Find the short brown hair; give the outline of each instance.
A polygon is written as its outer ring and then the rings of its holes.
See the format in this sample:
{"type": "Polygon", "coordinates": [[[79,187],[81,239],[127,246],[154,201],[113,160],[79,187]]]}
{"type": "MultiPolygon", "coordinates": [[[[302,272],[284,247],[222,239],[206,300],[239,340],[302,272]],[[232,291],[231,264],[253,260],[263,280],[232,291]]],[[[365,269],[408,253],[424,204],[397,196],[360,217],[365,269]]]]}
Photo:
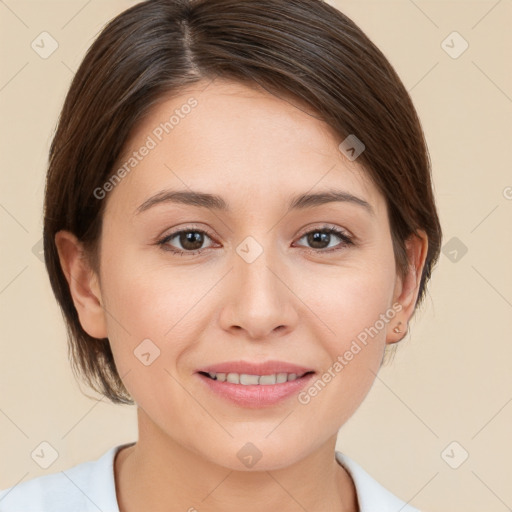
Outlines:
{"type": "Polygon", "coordinates": [[[139,121],[157,101],[199,80],[219,77],[239,82],[257,84],[273,94],[290,96],[310,106],[343,140],[352,133],[367,147],[357,159],[386,199],[397,269],[403,275],[408,266],[404,241],[420,229],[428,235],[428,249],[416,305],[423,299],[427,282],[439,255],[442,234],[432,190],[430,160],[421,125],[411,100],[398,75],[382,53],[354,23],[337,9],[320,0],[149,0],[129,8],[107,24],[87,52],[70,86],[50,149],[44,208],[44,255],[52,288],[63,313],[68,331],[70,357],[74,371],[94,389],[116,403],[134,403],[118,375],[108,338],[96,339],[87,334],[81,326],[57,252],[54,235],[60,230],[70,230],[83,243],[93,268],[98,272],[102,217],[106,202],[97,199],[93,191],[108,180],[130,134],[139,121]]]}

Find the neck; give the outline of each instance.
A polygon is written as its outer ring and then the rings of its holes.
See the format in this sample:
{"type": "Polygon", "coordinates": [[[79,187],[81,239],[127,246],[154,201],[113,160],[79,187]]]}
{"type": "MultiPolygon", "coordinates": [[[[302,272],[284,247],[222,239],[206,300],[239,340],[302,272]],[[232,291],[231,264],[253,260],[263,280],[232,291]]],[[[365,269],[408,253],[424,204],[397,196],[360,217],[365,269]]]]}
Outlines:
{"type": "Polygon", "coordinates": [[[122,449],[115,458],[114,469],[117,496],[120,512],[134,512],[142,510],[157,512],[170,510],[193,512],[200,512],[206,509],[210,512],[260,512],[262,507],[287,512],[302,510],[313,512],[332,510],[343,512],[357,512],[357,498],[353,482],[349,474],[334,458],[336,435],[303,459],[289,466],[269,471],[236,471],[211,461],[175,442],[156,427],[152,429],[148,424],[140,425],[141,414],[139,414],[139,440],[135,445],[122,449]]]}

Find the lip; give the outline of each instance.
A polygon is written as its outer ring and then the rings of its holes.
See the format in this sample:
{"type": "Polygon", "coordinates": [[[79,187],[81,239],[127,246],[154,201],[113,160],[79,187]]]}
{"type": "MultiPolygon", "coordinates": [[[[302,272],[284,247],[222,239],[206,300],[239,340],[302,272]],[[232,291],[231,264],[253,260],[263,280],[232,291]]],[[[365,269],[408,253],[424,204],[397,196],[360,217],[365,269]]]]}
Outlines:
{"type": "Polygon", "coordinates": [[[305,373],[315,371],[311,368],[282,361],[275,360],[262,362],[250,362],[241,360],[239,361],[234,361],[205,366],[197,370],[197,372],[232,373],[259,375],[268,375],[276,373],[296,373],[297,375],[301,375],[305,373]]]}
{"type": "Polygon", "coordinates": [[[222,398],[242,407],[249,408],[257,408],[270,407],[279,403],[296,394],[310,382],[315,374],[314,370],[306,367],[281,361],[270,361],[258,363],[241,361],[234,361],[207,366],[198,370],[196,374],[201,381],[207,386],[209,391],[222,398]],[[214,380],[199,372],[234,373],[255,375],[267,375],[277,373],[295,373],[302,376],[292,381],[271,385],[248,385],[236,384],[214,380]]]}

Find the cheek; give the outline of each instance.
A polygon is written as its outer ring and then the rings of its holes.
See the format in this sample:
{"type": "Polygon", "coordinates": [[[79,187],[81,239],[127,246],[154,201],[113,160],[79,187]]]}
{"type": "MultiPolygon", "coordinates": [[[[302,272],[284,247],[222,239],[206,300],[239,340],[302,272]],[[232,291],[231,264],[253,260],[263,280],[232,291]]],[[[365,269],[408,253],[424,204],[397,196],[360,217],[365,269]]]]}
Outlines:
{"type": "Polygon", "coordinates": [[[176,272],[142,269],[129,264],[129,257],[124,263],[120,261],[111,270],[105,283],[105,291],[109,298],[108,333],[117,369],[128,391],[137,403],[157,415],[164,403],[178,409],[188,407],[187,398],[176,379],[176,365],[182,355],[194,347],[193,340],[198,338],[190,330],[190,320],[194,311],[193,305],[198,299],[194,290],[182,283],[176,272]]]}
{"type": "Polygon", "coordinates": [[[200,272],[188,267],[172,266],[163,256],[155,263],[154,258],[145,258],[143,253],[115,244],[120,241],[112,239],[105,249],[105,255],[115,253],[115,257],[105,258],[102,289],[107,299],[107,327],[116,366],[126,387],[136,402],[155,412],[162,409],[162,404],[185,408],[190,405],[179,383],[190,376],[190,366],[188,356],[198,351],[198,341],[211,318],[214,293],[206,293],[219,281],[218,273],[206,270],[200,272]]]}
{"type": "Polygon", "coordinates": [[[123,239],[133,240],[133,234],[128,233],[124,236],[118,236],[112,231],[110,239],[105,233],[106,244],[104,249],[105,263],[102,271],[105,293],[110,311],[115,318],[107,319],[114,334],[119,331],[119,323],[127,329],[133,338],[151,338],[162,339],[173,332],[179,326],[179,322],[199,299],[204,291],[195,277],[196,273],[189,269],[183,269],[166,258],[165,252],[155,246],[146,246],[142,248],[135,241],[123,244],[123,239]]]}
{"type": "MultiPolygon", "coordinates": [[[[376,324],[380,317],[391,309],[389,315],[394,313],[391,307],[395,280],[393,255],[388,256],[355,258],[347,265],[314,269],[309,274],[301,270],[302,292],[301,297],[306,305],[316,313],[326,328],[320,331],[326,333],[324,338],[331,356],[337,356],[340,352],[348,349],[347,344],[376,324]]],[[[385,337],[385,326],[380,321],[377,325],[379,336],[372,329],[375,339],[385,337]]]]}
{"type": "Polygon", "coordinates": [[[320,275],[317,288],[310,288],[304,300],[330,329],[323,329],[321,343],[327,354],[321,374],[300,398],[301,403],[315,410],[314,417],[330,424],[333,428],[344,423],[355,411],[371,388],[379,369],[384,352],[387,330],[397,312],[392,307],[393,288],[395,279],[393,257],[391,253],[389,258],[375,258],[350,267],[338,269],[328,277],[320,275]]]}

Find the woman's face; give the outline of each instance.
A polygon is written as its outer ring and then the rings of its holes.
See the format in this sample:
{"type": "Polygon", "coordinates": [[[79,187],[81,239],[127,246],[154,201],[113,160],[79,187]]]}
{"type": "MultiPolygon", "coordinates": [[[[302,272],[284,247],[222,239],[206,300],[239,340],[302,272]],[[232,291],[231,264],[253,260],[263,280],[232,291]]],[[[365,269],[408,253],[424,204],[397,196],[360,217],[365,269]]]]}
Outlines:
{"type": "Polygon", "coordinates": [[[244,456],[260,457],[256,469],[275,469],[296,462],[334,439],[338,430],[356,410],[371,387],[380,366],[386,342],[398,340],[392,329],[402,317],[397,313],[401,282],[397,276],[385,200],[355,161],[348,160],[338,147],[342,141],[323,123],[285,101],[239,84],[219,81],[197,83],[185,93],[157,105],[134,132],[116,169],[127,163],[119,184],[106,186],[97,194],[106,204],[101,243],[100,291],[107,334],[124,384],[140,408],[147,427],[210,461],[235,469],[251,468],[244,456]],[[238,384],[215,380],[198,372],[222,364],[217,373],[274,375],[261,380],[277,384],[238,384]],[[306,372],[315,372],[283,384],[283,375],[306,372]],[[178,191],[182,196],[152,201],[178,191]],[[335,191],[341,200],[324,200],[335,191]],[[280,362],[275,366],[257,366],[269,362],[280,362]],[[326,232],[332,227],[342,235],[326,232]]]}

